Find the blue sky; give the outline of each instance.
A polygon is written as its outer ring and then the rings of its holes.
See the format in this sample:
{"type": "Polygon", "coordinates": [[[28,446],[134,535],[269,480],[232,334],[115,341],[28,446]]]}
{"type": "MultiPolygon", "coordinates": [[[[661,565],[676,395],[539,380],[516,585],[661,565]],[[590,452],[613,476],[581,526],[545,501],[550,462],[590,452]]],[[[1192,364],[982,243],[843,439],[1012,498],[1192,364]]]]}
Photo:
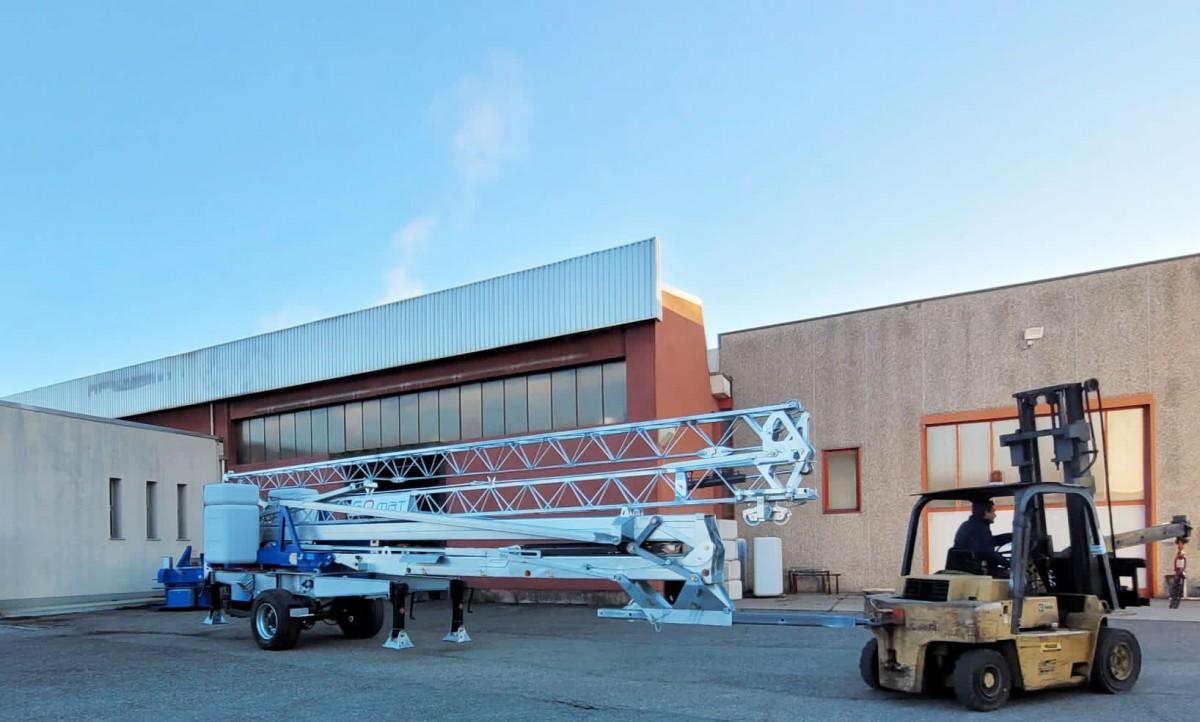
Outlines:
{"type": "Polygon", "coordinates": [[[7,3],[0,20],[0,395],[186,351],[410,295],[446,288],[653,236],[661,237],[664,281],[702,298],[711,341],[725,331],[1200,251],[1200,5],[1193,3],[453,3],[209,3],[126,3],[7,3]]]}

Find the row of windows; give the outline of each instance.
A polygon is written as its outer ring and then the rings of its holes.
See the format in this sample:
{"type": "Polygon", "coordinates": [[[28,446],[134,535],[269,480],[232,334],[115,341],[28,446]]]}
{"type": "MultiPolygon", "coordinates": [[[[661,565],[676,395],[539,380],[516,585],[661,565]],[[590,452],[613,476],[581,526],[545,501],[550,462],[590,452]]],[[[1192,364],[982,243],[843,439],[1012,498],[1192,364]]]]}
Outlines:
{"type": "Polygon", "coordinates": [[[456,441],[621,423],[627,418],[625,365],[623,361],[513,377],[238,421],[237,426],[237,463],[248,463],[456,441]]]}
{"type": "MultiPolygon", "coordinates": [[[[110,539],[124,539],[122,505],[122,479],[110,477],[108,490],[110,539]]],[[[146,481],[144,498],[145,504],[145,533],[148,540],[160,540],[158,481],[146,481]]],[[[187,516],[187,484],[176,484],[176,531],[178,540],[188,540],[187,516]]]]}
{"type": "MultiPolygon", "coordinates": [[[[929,490],[986,485],[993,480],[1005,483],[1018,481],[1017,470],[1012,466],[1010,450],[999,443],[1000,436],[1018,431],[1017,419],[928,426],[926,430],[926,473],[929,490]]],[[[1145,486],[1146,411],[1143,407],[1104,411],[1103,433],[1098,419],[1093,428],[1100,451],[1107,447],[1109,483],[1114,501],[1137,501],[1143,499],[1145,486]]],[[[1054,466],[1052,439],[1043,436],[1039,441],[1039,455],[1042,479],[1046,481],[1061,480],[1061,471],[1054,466]]],[[[1104,465],[1097,460],[1091,470],[1095,480],[1096,501],[1107,500],[1104,465]]],[[[1038,428],[1048,428],[1049,417],[1038,417],[1038,428]]],[[[954,505],[953,501],[942,505],[954,505]]]]}
{"type": "MultiPolygon", "coordinates": [[[[1017,472],[1012,465],[1009,448],[1000,445],[1000,436],[1017,431],[1017,419],[1000,420],[930,426],[926,428],[926,472],[929,491],[1018,481],[1017,472]]],[[[1098,460],[1091,469],[1095,481],[1095,495],[1098,503],[1107,502],[1110,489],[1113,501],[1141,501],[1145,498],[1146,476],[1145,464],[1147,415],[1144,406],[1126,409],[1104,411],[1104,425],[1096,423],[1094,429],[1098,450],[1108,453],[1108,470],[1098,460]]],[[[823,450],[823,507],[826,514],[861,511],[861,471],[859,448],[823,450]]],[[[1050,481],[1061,479],[1061,472],[1054,466],[1052,440],[1044,436],[1039,442],[1039,455],[1043,480],[1050,481]]],[[[1049,417],[1038,417],[1037,428],[1048,428],[1049,417]]],[[[935,507],[955,507],[956,501],[934,502],[935,507]]]]}

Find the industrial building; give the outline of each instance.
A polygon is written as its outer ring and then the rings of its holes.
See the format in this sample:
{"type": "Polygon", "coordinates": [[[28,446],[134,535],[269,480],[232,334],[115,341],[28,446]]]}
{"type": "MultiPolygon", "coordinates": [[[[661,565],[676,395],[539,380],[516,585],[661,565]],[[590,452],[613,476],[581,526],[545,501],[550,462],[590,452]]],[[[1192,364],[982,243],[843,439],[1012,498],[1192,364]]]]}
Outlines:
{"type": "Polygon", "coordinates": [[[185,546],[200,543],[202,531],[202,486],[219,480],[222,444],[211,436],[0,402],[0,539],[0,616],[143,601],[152,594],[155,572],[164,556],[177,556],[185,546]]]}
{"type": "MultiPolygon", "coordinates": [[[[211,435],[225,441],[229,471],[248,471],[396,449],[710,412],[720,404],[711,387],[700,301],[661,285],[658,239],[651,239],[537,268],[17,394],[10,401],[211,435]]],[[[557,582],[556,590],[594,589],[596,582],[557,582]]],[[[512,580],[505,588],[523,588],[526,580],[512,580]]]]}
{"type": "MultiPolygon", "coordinates": [[[[1112,520],[1118,532],[1161,523],[1180,513],[1200,519],[1200,384],[1200,254],[1179,258],[721,334],[719,368],[731,380],[735,407],[749,407],[785,398],[800,399],[812,413],[812,438],[819,451],[820,508],[805,509],[787,526],[741,527],[744,536],[782,536],[786,567],[824,569],[840,574],[843,590],[893,586],[898,573],[912,495],[927,490],[1015,480],[1015,471],[997,437],[1016,428],[1013,392],[1095,377],[1103,393],[1104,425],[1095,429],[1109,453],[1112,520]]],[[[970,511],[950,503],[926,512],[922,525],[924,549],[918,548],[926,572],[941,569],[956,528],[970,511]]],[[[1161,595],[1174,551],[1151,548],[1142,586],[1161,595]]],[[[1109,516],[1104,467],[1094,471],[1105,526],[1109,516]]],[[[1042,453],[1045,478],[1056,478],[1048,449],[1042,453]]],[[[999,534],[1012,517],[1001,508],[994,531],[999,534]]]]}

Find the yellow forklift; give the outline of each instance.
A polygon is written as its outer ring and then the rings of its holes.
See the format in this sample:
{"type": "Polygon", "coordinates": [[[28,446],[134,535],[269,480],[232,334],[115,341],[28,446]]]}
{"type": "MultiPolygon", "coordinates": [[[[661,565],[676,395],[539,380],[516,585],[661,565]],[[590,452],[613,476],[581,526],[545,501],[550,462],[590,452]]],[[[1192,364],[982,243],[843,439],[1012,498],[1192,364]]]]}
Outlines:
{"type": "Polygon", "coordinates": [[[865,620],[873,635],[861,652],[860,669],[864,682],[875,688],[915,693],[951,690],[962,704],[973,710],[988,711],[1003,707],[1013,689],[1031,690],[1086,685],[1107,693],[1125,692],[1135,685],[1142,665],[1138,639],[1129,630],[1108,626],[1111,611],[1149,602],[1138,594],[1137,571],[1145,566],[1144,560],[1115,556],[1121,539],[1127,545],[1177,537],[1186,541],[1192,531],[1185,518],[1177,517],[1172,524],[1128,534],[1105,542],[1098,519],[1090,470],[1100,457],[1089,420],[1093,410],[1103,411],[1098,385],[1095,379],[1017,393],[1018,430],[999,439],[1010,451],[1019,482],[933,491],[920,495],[911,513],[898,593],[871,595],[865,601],[865,620]],[[1013,533],[995,536],[996,553],[983,554],[963,548],[950,548],[943,569],[933,574],[912,574],[920,524],[929,505],[944,506],[949,502],[1009,505],[1013,512],[1013,533]],[[1062,482],[1042,481],[1039,442],[1049,436],[1062,482]],[[1050,410],[1050,428],[1037,429],[1036,418],[1040,403],[1050,410]],[[1049,531],[1052,526],[1062,538],[1054,539],[1049,531]]]}

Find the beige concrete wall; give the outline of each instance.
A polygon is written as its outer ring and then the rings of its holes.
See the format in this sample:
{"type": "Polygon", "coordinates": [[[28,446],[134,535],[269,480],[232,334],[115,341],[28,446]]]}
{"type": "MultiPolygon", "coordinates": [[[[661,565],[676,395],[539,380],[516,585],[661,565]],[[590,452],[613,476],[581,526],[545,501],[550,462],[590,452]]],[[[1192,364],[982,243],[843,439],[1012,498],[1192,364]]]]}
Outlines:
{"type": "Polygon", "coordinates": [[[189,542],[198,554],[202,549],[203,514],[202,485],[219,481],[221,444],[212,438],[136,425],[0,404],[0,611],[143,593],[151,594],[162,556],[177,557],[189,542]],[[121,478],[121,505],[122,539],[109,539],[109,478],[121,478]],[[146,481],[158,481],[158,539],[147,539],[146,481]],[[187,540],[177,539],[177,484],[186,484],[187,540]]]}
{"type": "MultiPolygon", "coordinates": [[[[1200,256],[726,334],[720,337],[720,370],[732,379],[734,405],[742,408],[796,398],[812,413],[812,438],[818,449],[861,447],[862,511],[856,514],[824,515],[819,502],[797,510],[788,526],[742,527],[745,536],[782,536],[786,566],[823,566],[843,573],[843,589],[893,585],[899,570],[911,495],[921,491],[921,417],[926,415],[1011,407],[1013,391],[1097,377],[1106,396],[1152,394],[1154,418],[1153,474],[1156,481],[1157,522],[1179,513],[1200,521],[1200,367],[1200,256]],[[1021,339],[1024,328],[1044,326],[1044,338],[1029,346],[1021,339]]],[[[811,479],[820,488],[819,467],[811,479]]]]}

